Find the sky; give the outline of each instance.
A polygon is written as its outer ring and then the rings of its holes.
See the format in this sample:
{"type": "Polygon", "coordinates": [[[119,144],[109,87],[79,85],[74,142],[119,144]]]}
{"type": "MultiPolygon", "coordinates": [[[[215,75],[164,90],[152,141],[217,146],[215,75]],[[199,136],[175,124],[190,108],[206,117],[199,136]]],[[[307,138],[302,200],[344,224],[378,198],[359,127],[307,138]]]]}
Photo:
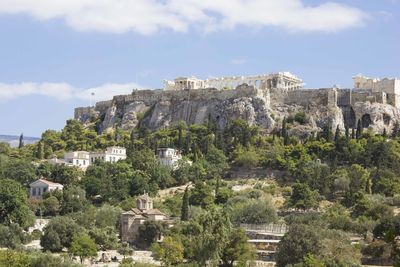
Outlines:
{"type": "Polygon", "coordinates": [[[61,130],[66,120],[73,117],[74,107],[89,106],[91,102],[110,99],[114,95],[130,93],[133,88],[162,88],[164,79],[193,75],[199,78],[226,76],[238,76],[288,71],[302,78],[308,88],[330,87],[336,85],[343,87],[352,87],[351,77],[360,73],[372,77],[400,77],[400,0],[201,0],[0,0],[0,134],[9,134],[39,137],[47,129],[61,130]],[[91,100],[91,92],[96,94],[91,100]]]}

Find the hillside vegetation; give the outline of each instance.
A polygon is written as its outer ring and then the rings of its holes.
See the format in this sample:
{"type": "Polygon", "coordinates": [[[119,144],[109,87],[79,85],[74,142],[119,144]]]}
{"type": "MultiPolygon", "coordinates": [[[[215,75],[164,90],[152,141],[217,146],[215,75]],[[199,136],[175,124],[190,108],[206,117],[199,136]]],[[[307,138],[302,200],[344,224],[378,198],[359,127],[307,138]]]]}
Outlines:
{"type": "MultiPolygon", "coordinates": [[[[391,133],[376,135],[360,126],[352,131],[332,131],[328,125],[321,133],[311,134],[305,141],[288,135],[288,130],[298,119],[284,120],[280,131],[266,136],[259,129],[240,120],[230,122],[226,128],[220,129],[211,121],[204,125],[186,125],[181,122],[168,128],[152,132],[140,126],[131,131],[116,130],[101,135],[71,119],[61,132],[51,130],[45,131],[37,144],[14,149],[0,142],[0,246],[17,249],[30,240],[40,238],[44,250],[52,252],[75,251],[80,242],[95,250],[118,249],[127,252],[117,239],[120,213],[133,207],[135,198],[145,192],[156,197],[158,190],[193,183],[186,191],[164,197],[156,203],[157,207],[176,219],[176,225],[171,228],[155,223],[144,224],[141,233],[145,246],[150,247],[166,266],[178,265],[187,260],[184,266],[203,266],[208,261],[220,266],[233,266],[234,261],[241,266],[254,258],[254,249],[247,244],[245,232],[236,228],[241,224],[287,223],[290,229],[280,242],[277,257],[277,266],[356,266],[364,262],[400,264],[400,218],[396,211],[400,203],[400,141],[397,128],[391,133]],[[84,172],[75,167],[51,166],[44,160],[55,156],[62,157],[67,150],[100,150],[112,145],[127,147],[127,159],[113,164],[99,161],[92,165],[84,172]],[[47,194],[42,201],[27,201],[28,184],[41,177],[63,184],[65,190],[47,194]],[[160,147],[172,147],[181,150],[184,157],[177,169],[173,170],[159,164],[154,152],[160,147]],[[237,169],[245,173],[256,169],[262,173],[280,173],[273,177],[261,177],[250,186],[246,186],[246,181],[231,181],[229,171],[237,169]],[[42,233],[28,234],[23,231],[34,222],[34,215],[52,218],[42,233]],[[160,232],[166,237],[162,244],[153,243],[160,232]],[[362,239],[358,245],[352,245],[349,238],[356,236],[362,239]]],[[[89,253],[82,258],[92,257],[89,253]]]]}

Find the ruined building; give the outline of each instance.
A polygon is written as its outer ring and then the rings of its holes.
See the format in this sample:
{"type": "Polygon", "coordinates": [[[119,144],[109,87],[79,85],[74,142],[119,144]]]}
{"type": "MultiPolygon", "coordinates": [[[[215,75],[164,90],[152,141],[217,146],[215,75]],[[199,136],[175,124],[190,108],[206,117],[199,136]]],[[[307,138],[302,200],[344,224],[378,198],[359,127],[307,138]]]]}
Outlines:
{"type": "Polygon", "coordinates": [[[339,126],[343,131],[346,125],[350,128],[355,128],[359,119],[363,126],[379,133],[385,129],[389,132],[400,119],[400,80],[387,78],[381,79],[373,79],[358,75],[353,77],[354,83],[353,88],[342,89],[334,87],[314,89],[310,88],[305,89],[303,81],[289,72],[278,72],[280,73],[240,77],[225,77],[202,80],[194,77],[181,77],[171,81],[165,81],[164,89],[152,90],[133,90],[131,94],[116,96],[111,100],[96,103],[94,107],[75,108],[75,118],[85,123],[97,120],[100,132],[117,127],[127,130],[137,126],[139,122],[144,126],[153,129],[167,127],[178,121],[185,121],[188,125],[205,123],[211,117],[221,128],[225,127],[230,120],[242,119],[253,125],[257,125],[266,132],[276,131],[280,126],[283,118],[303,111],[307,116],[307,122],[300,124],[294,124],[290,129],[291,133],[301,137],[312,132],[317,132],[329,122],[333,129],[339,126]]]}

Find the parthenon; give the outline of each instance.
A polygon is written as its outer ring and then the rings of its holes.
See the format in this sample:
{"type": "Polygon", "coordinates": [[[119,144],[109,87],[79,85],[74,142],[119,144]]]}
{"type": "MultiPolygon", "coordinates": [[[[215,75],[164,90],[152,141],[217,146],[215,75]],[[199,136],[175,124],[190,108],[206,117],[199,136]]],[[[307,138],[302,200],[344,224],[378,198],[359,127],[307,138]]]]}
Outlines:
{"type": "Polygon", "coordinates": [[[166,80],[164,82],[164,90],[177,90],[194,89],[215,88],[220,90],[225,89],[233,89],[242,84],[246,84],[254,86],[259,89],[277,89],[289,91],[296,90],[303,88],[304,84],[302,80],[289,72],[278,72],[278,73],[255,75],[251,76],[236,76],[213,78],[201,80],[193,76],[191,77],[177,77],[174,81],[166,80]]]}

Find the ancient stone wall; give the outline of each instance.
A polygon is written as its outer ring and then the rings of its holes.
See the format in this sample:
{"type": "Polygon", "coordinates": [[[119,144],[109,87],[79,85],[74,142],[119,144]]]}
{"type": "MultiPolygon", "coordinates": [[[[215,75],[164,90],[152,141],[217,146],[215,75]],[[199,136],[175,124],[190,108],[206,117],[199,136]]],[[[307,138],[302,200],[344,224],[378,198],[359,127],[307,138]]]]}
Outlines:
{"type": "Polygon", "coordinates": [[[305,106],[312,105],[326,105],[330,104],[329,100],[330,98],[332,102],[332,96],[329,95],[329,93],[334,90],[329,88],[326,88],[322,89],[307,89],[287,92],[287,96],[284,100],[283,98],[284,104],[285,104],[289,105],[294,104],[305,106]]]}

